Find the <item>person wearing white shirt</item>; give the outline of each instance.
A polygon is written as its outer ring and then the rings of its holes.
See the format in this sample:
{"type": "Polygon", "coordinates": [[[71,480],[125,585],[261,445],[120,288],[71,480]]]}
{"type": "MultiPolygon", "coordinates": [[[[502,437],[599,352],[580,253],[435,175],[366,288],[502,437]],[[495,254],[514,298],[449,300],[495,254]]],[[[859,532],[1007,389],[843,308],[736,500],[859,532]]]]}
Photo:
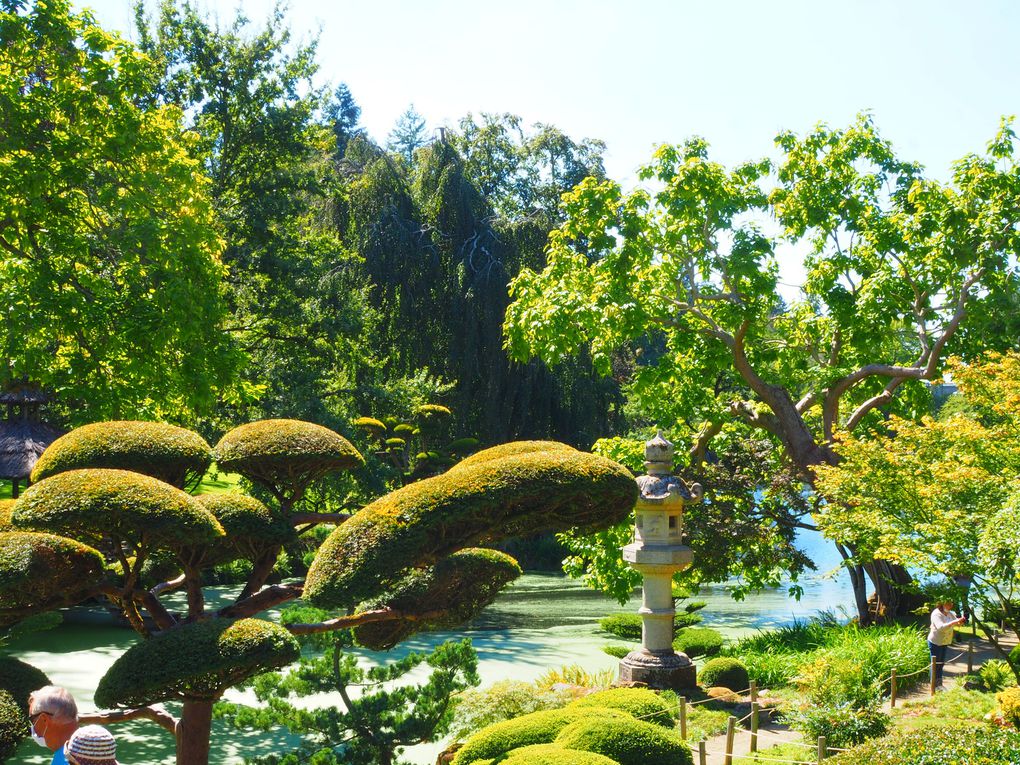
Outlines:
{"type": "Polygon", "coordinates": [[[935,661],[935,684],[937,688],[941,688],[943,684],[943,673],[946,655],[949,646],[953,641],[954,628],[966,621],[965,617],[958,617],[952,610],[954,603],[949,600],[938,604],[931,614],[928,644],[930,654],[935,661]]]}

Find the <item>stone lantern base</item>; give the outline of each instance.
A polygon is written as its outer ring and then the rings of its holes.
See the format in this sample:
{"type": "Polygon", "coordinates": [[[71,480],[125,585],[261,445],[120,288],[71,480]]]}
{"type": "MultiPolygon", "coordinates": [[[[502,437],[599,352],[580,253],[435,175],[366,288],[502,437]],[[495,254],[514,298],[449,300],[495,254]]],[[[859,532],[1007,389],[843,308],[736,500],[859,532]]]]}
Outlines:
{"type": "Polygon", "coordinates": [[[692,661],[686,654],[672,651],[664,652],[652,652],[645,649],[630,652],[619,664],[619,682],[624,683],[642,683],[651,688],[663,690],[680,690],[696,688],[696,669],[692,661]]]}

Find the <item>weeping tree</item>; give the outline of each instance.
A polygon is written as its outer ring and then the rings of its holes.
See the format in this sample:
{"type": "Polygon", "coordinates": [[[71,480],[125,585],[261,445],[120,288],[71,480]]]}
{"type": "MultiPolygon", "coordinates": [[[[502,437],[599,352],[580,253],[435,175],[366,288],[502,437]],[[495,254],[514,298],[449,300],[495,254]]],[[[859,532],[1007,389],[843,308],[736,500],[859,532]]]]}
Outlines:
{"type": "MultiPolygon", "coordinates": [[[[617,183],[589,178],[564,197],[565,223],[550,235],[544,269],[522,271],[510,286],[514,301],[507,310],[506,343],[513,357],[557,363],[575,353],[590,353],[601,373],[611,375],[621,348],[642,349],[630,389],[637,404],[656,398],[674,404],[658,421],[663,427],[701,425],[691,453],[703,456],[727,423],[738,422],[777,442],[804,482],[814,484],[816,466],[838,464],[837,432],[868,432],[892,412],[916,419],[931,406],[925,383],[940,379],[948,352],[971,356],[987,346],[1013,341],[986,331],[1017,289],[1015,259],[1020,249],[1016,223],[1020,209],[1020,169],[1015,160],[1015,136],[1007,120],[984,154],[969,154],[954,164],[951,181],[943,183],[898,156],[865,114],[844,130],[821,125],[801,137],[787,131],[776,138],[778,158],[728,167],[711,159],[704,139],[660,147],[639,176],[651,185],[626,194],[617,183]],[[788,303],[779,296],[780,277],[777,256],[782,250],[804,253],[805,280],[799,299],[788,303]]],[[[838,544],[851,576],[861,621],[897,612],[906,570],[882,559],[862,560],[851,542],[838,544]],[[878,602],[869,608],[866,576],[873,584],[878,602]]]]}
{"type": "Polygon", "coordinates": [[[472,617],[520,572],[514,560],[501,553],[472,547],[526,531],[558,531],[577,526],[593,529],[622,520],[632,508],[636,490],[628,471],[616,463],[554,442],[528,442],[481,451],[442,475],[418,481],[379,499],[352,515],[306,512],[301,498],[318,479],[362,465],[362,456],[343,437],[321,426],[294,420],[265,420],[232,429],[212,450],[193,432],[154,423],[98,422],[56,440],[38,464],[33,486],[12,509],[9,530],[0,531],[0,628],[41,612],[101,597],[120,611],[141,639],[115,662],[96,688],[96,703],[111,710],[87,718],[101,723],[145,717],[176,736],[178,764],[201,765],[208,761],[213,705],[229,687],[296,661],[301,651],[296,636],[351,629],[360,644],[385,649],[424,629],[453,627],[472,617]],[[336,525],[317,552],[304,582],[267,584],[282,546],[323,523],[336,525]],[[201,572],[225,561],[250,561],[251,575],[232,603],[216,609],[206,605],[201,572]],[[269,505],[239,492],[198,498],[185,491],[215,458],[219,470],[238,473],[267,492],[269,505]],[[266,610],[299,598],[328,613],[317,621],[278,624],[258,617],[266,610]],[[187,592],[186,612],[172,614],[161,598],[177,588],[187,592]],[[154,705],[167,700],[182,702],[179,718],[154,705]],[[166,579],[151,584],[153,571],[166,571],[166,579]]]}

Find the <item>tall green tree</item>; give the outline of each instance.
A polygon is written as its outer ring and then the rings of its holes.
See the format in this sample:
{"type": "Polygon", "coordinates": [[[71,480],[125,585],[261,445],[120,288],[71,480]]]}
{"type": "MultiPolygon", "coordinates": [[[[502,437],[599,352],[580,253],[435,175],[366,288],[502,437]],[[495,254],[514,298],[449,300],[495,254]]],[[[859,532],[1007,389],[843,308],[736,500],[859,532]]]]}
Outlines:
{"type": "Polygon", "coordinates": [[[150,60],[129,43],[100,29],[88,13],[72,13],[69,3],[53,0],[0,12],[0,157],[0,297],[5,309],[0,328],[0,377],[28,376],[55,390],[72,423],[107,417],[161,417],[184,420],[212,410],[219,397],[231,398],[239,358],[223,328],[226,312],[223,248],[210,198],[212,190],[203,173],[199,135],[183,130],[181,109],[147,102],[156,74],[150,60]]]}
{"type": "Polygon", "coordinates": [[[386,148],[404,159],[409,165],[413,163],[415,152],[428,143],[428,136],[425,118],[411,104],[408,108],[398,119],[393,129],[388,136],[386,148]]]}
{"type": "MultiPolygon", "coordinates": [[[[507,311],[507,345],[515,359],[537,356],[552,364],[586,348],[603,374],[609,374],[620,347],[650,338],[662,349],[639,368],[632,384],[635,398],[672,400],[672,419],[704,424],[698,440],[711,440],[727,420],[738,420],[775,438],[805,481],[814,482],[814,466],[836,463],[835,431],[872,427],[890,410],[916,417],[928,407],[924,381],[938,379],[948,351],[971,354],[995,339],[959,333],[968,315],[993,311],[996,297],[1017,287],[1015,259],[1020,243],[1014,223],[1020,210],[1020,169],[1015,160],[1015,137],[1007,121],[983,155],[969,154],[954,165],[952,180],[945,184],[926,176],[920,166],[898,158],[865,114],[845,130],[820,125],[803,136],[783,132],[777,139],[778,160],[747,163],[731,169],[711,160],[704,140],[661,146],[640,174],[652,187],[627,193],[611,181],[586,180],[565,198],[566,222],[550,236],[545,268],[521,272],[511,286],[514,302],[507,311]],[[807,277],[800,299],[788,304],[778,298],[777,248],[804,252],[807,277]]],[[[861,620],[869,620],[865,573],[875,587],[879,612],[895,612],[900,602],[894,585],[905,577],[905,571],[877,560],[863,566],[843,544],[861,620]]]]}
{"type": "Polygon", "coordinates": [[[163,1],[150,24],[140,3],[135,9],[141,48],[159,65],[160,76],[152,91],[154,101],[184,110],[200,140],[196,150],[210,179],[216,215],[226,243],[222,258],[229,268],[228,284],[233,317],[228,328],[249,358],[247,382],[259,391],[256,413],[299,416],[340,427],[350,417],[349,400],[342,392],[353,387],[372,355],[362,338],[372,335],[372,321],[356,262],[336,234],[331,201],[336,178],[334,158],[338,141],[355,133],[358,111],[348,90],[341,87],[331,100],[316,84],[316,42],[294,43],[280,6],[260,25],[252,25],[241,13],[226,27],[213,23],[188,2],[163,1]]]}

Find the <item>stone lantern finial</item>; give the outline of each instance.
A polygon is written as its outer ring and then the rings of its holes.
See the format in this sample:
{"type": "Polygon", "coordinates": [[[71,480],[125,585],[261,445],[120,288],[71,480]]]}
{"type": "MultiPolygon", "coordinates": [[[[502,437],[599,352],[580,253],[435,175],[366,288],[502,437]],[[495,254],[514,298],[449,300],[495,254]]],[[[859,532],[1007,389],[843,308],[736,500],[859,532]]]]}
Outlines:
{"type": "Polygon", "coordinates": [[[656,436],[645,443],[645,460],[644,465],[648,475],[662,476],[671,474],[673,469],[674,448],[672,443],[665,439],[660,430],[656,432],[656,436]]]}

